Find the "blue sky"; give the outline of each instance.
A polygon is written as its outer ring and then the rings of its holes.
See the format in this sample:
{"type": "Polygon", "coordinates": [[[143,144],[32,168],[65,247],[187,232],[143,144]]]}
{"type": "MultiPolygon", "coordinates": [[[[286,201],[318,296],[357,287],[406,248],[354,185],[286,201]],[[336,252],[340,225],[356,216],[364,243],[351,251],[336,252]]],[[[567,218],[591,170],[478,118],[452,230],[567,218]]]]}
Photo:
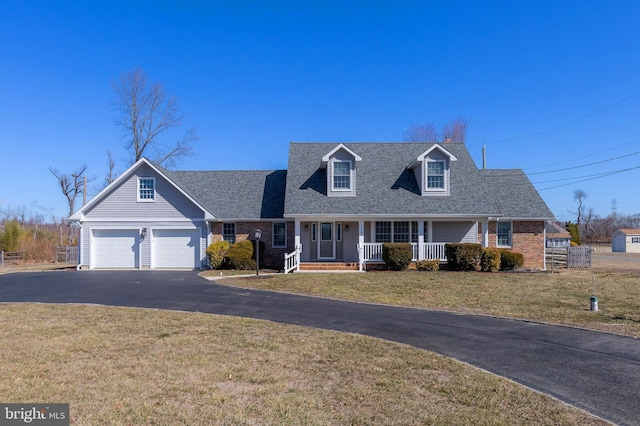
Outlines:
{"type": "Polygon", "coordinates": [[[0,6],[0,205],[58,217],[66,215],[66,202],[48,168],[70,172],[86,163],[89,176],[101,182],[107,171],[106,150],[112,150],[120,172],[127,167],[122,132],[113,125],[111,82],[134,67],[141,67],[152,81],[160,82],[178,101],[185,116],[184,127],[196,127],[200,136],[194,156],[177,165],[182,170],[233,169],[286,169],[289,142],[349,142],[402,141],[403,129],[413,124],[433,123],[439,127],[461,115],[470,121],[466,143],[478,166],[482,165],[481,150],[486,143],[488,168],[523,168],[559,220],[573,219],[575,189],[587,192],[586,205],[602,216],[610,214],[615,199],[618,214],[640,213],[640,26],[640,4],[636,1],[226,1],[5,1],[0,6]]]}

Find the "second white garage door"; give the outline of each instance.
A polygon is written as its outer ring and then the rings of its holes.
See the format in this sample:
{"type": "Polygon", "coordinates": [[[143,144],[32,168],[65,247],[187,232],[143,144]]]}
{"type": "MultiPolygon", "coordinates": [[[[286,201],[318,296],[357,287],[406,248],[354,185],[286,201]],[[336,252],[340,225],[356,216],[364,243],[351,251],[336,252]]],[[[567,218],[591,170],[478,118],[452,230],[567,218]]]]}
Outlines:
{"type": "Polygon", "coordinates": [[[178,268],[201,269],[201,263],[199,259],[200,230],[181,230],[157,229],[153,231],[153,242],[152,255],[153,257],[152,268],[178,268]]]}

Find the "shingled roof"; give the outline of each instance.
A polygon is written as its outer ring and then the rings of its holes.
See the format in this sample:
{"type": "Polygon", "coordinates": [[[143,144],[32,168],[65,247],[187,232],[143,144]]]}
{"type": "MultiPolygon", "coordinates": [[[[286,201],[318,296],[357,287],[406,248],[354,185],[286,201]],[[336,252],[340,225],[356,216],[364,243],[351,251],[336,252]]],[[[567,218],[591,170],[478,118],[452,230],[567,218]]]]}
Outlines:
{"type": "Polygon", "coordinates": [[[356,197],[327,197],[326,169],[320,167],[322,157],[336,147],[339,143],[290,143],[284,214],[289,217],[305,215],[382,216],[492,216],[519,219],[553,220],[554,216],[524,173],[520,170],[479,170],[471,158],[465,145],[461,143],[448,143],[441,145],[458,159],[450,163],[450,196],[422,196],[413,171],[407,167],[421,154],[434,145],[427,143],[345,143],[344,145],[361,157],[356,167],[356,197]]]}

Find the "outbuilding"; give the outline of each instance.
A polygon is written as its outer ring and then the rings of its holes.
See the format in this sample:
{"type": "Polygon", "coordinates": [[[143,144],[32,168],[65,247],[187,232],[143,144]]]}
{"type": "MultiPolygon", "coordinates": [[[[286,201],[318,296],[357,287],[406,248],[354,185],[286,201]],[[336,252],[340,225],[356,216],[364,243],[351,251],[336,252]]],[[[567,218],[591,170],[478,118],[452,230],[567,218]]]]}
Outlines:
{"type": "Polygon", "coordinates": [[[640,253],[640,229],[619,229],[614,232],[613,236],[612,245],[612,251],[615,252],[640,253]]]}

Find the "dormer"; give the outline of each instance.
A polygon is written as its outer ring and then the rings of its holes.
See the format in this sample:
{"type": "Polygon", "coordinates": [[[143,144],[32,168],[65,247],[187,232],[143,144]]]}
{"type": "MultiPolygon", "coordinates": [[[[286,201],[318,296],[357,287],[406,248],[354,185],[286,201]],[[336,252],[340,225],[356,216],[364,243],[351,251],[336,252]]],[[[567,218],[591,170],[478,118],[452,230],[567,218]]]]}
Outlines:
{"type": "Polygon", "coordinates": [[[446,196],[450,195],[450,166],[452,161],[457,161],[456,157],[440,145],[435,144],[424,152],[413,161],[409,167],[414,170],[415,176],[422,196],[446,196]]]}
{"type": "Polygon", "coordinates": [[[321,168],[326,169],[327,183],[327,196],[356,196],[356,163],[363,160],[360,156],[350,149],[341,143],[324,156],[321,161],[321,168]]]}

